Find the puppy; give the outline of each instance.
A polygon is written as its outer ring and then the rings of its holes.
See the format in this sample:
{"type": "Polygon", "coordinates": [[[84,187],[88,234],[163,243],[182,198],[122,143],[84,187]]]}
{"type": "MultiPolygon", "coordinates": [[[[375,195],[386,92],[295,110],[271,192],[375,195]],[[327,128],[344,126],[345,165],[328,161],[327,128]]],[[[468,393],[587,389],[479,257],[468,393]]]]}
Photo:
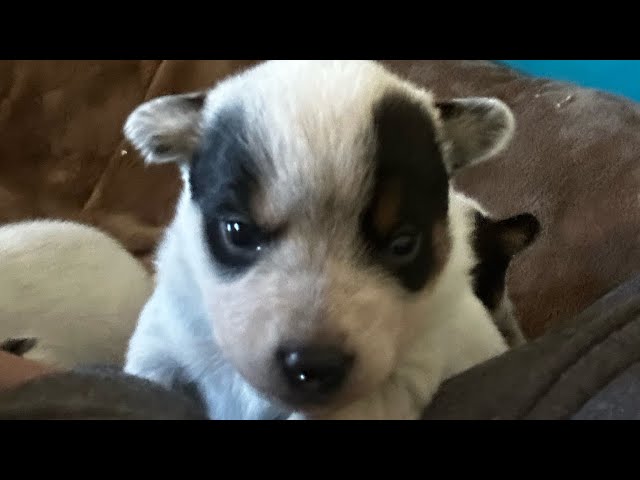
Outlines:
{"type": "Polygon", "coordinates": [[[80,364],[103,363],[123,365],[129,338],[132,334],[138,317],[153,288],[151,277],[138,261],[115,240],[95,228],[71,222],[52,220],[40,220],[7,224],[0,227],[0,349],[11,353],[66,369],[80,364]]]}
{"type": "Polygon", "coordinates": [[[429,94],[370,61],[269,61],[227,79],[209,91],[161,97],[139,106],[126,121],[124,133],[150,164],[178,162],[185,182],[175,215],[157,252],[157,286],[141,315],[127,353],[125,372],[168,386],[195,382],[211,419],[418,419],[443,380],[504,352],[508,346],[476,292],[471,273],[479,264],[474,243],[477,207],[450,187],[451,176],[459,169],[499,153],[511,139],[515,121],[509,107],[495,98],[462,98],[437,101],[429,94]]]}
{"type": "Polygon", "coordinates": [[[473,251],[476,262],[471,271],[471,276],[474,292],[491,314],[496,325],[510,347],[516,347],[524,344],[527,340],[522,331],[507,289],[506,283],[507,271],[513,257],[519,254],[537,238],[540,230],[540,225],[537,219],[532,214],[526,213],[504,219],[498,220],[492,218],[477,205],[474,217],[472,244],[473,251]]]}

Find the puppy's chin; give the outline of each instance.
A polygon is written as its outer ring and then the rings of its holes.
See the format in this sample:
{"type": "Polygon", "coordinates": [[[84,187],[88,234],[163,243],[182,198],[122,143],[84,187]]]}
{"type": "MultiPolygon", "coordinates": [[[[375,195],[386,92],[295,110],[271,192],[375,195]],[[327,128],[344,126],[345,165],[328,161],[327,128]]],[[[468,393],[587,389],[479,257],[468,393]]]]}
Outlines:
{"type": "Polygon", "coordinates": [[[293,391],[285,385],[280,388],[271,385],[264,389],[259,388],[259,386],[250,382],[248,378],[243,375],[243,378],[251,384],[253,388],[265,395],[269,400],[287,410],[299,412],[310,418],[320,418],[331,412],[341,408],[366,395],[371,392],[375,391],[377,385],[372,385],[362,389],[356,388],[352,385],[346,385],[338,391],[323,397],[306,398],[305,396],[293,391]]]}
{"type": "Polygon", "coordinates": [[[309,417],[321,417],[371,393],[381,386],[392,373],[391,365],[383,371],[371,371],[367,369],[356,368],[347,378],[339,389],[323,395],[305,393],[293,388],[282,373],[278,365],[268,360],[261,360],[257,358],[247,359],[246,355],[240,360],[234,357],[232,352],[223,349],[223,353],[231,365],[242,378],[254,389],[272,402],[287,410],[300,412],[309,417]]]}

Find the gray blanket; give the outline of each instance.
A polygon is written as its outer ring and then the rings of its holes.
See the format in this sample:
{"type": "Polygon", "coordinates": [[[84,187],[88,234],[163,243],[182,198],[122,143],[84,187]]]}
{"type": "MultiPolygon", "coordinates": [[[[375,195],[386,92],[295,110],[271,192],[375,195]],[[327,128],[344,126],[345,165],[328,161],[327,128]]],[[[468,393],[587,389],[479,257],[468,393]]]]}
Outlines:
{"type": "Polygon", "coordinates": [[[576,317],[535,341],[470,370],[447,382],[425,413],[424,419],[640,419],[640,275],[605,295],[576,317]]]}

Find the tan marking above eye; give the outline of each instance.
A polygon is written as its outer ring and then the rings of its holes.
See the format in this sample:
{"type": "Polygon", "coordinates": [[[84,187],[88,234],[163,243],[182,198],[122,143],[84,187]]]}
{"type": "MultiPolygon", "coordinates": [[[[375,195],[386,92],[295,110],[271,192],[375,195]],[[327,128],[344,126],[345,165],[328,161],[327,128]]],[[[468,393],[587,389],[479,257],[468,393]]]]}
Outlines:
{"type": "Polygon", "coordinates": [[[384,237],[391,233],[392,230],[398,226],[400,209],[402,198],[401,188],[397,181],[390,181],[385,183],[381,189],[381,192],[376,200],[373,215],[373,225],[379,235],[384,237]]]}

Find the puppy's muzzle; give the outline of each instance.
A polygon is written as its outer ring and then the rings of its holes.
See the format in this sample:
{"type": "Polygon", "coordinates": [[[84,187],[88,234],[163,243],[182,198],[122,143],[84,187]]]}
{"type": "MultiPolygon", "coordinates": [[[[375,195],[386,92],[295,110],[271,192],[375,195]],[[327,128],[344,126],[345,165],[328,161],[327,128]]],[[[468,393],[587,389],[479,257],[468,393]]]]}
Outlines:
{"type": "Polygon", "coordinates": [[[317,346],[305,346],[293,348],[283,348],[278,351],[277,356],[278,363],[288,383],[291,390],[297,401],[305,403],[320,403],[339,390],[343,384],[351,369],[354,360],[353,356],[333,347],[317,346]]]}

